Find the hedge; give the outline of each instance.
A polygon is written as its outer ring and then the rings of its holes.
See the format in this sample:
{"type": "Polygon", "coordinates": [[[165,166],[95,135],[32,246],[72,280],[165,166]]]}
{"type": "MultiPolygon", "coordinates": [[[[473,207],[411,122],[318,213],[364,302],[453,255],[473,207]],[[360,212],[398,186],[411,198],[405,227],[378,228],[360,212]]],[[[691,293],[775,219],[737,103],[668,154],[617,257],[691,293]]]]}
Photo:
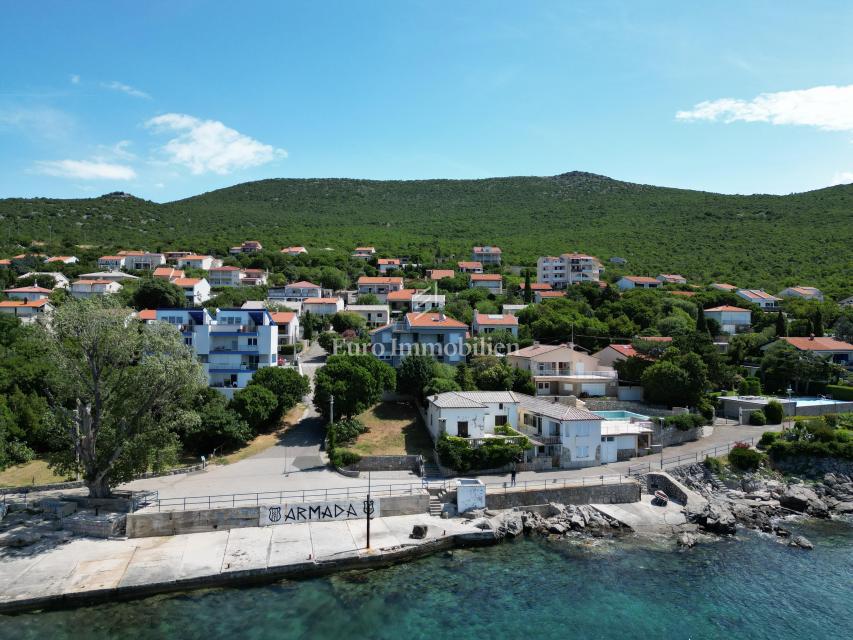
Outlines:
{"type": "Polygon", "coordinates": [[[853,386],[839,385],[827,385],[826,388],[827,393],[831,395],[834,400],[842,400],[853,401],[853,386]]]}
{"type": "Polygon", "coordinates": [[[512,444],[498,438],[492,439],[475,448],[467,439],[443,434],[436,445],[436,449],[443,464],[463,473],[471,470],[499,468],[519,458],[529,445],[529,441],[524,442],[520,445],[512,444]]]}
{"type": "Polygon", "coordinates": [[[693,428],[697,428],[705,424],[706,420],[701,414],[680,414],[679,415],[669,416],[665,418],[664,423],[666,427],[674,427],[679,430],[683,431],[687,431],[693,428]]]}

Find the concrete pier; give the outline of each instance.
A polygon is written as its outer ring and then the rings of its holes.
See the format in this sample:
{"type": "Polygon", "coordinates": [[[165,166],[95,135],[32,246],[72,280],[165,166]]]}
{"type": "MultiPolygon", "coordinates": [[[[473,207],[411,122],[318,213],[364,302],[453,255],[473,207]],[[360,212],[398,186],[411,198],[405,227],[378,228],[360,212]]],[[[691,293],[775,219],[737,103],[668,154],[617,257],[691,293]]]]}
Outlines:
{"type": "Polygon", "coordinates": [[[204,587],[235,585],[286,578],[300,578],[342,570],[382,566],[459,546],[490,544],[495,541],[493,532],[478,529],[457,519],[445,519],[418,514],[377,518],[371,521],[371,550],[366,550],[366,524],[364,520],[352,520],[244,528],[169,536],[117,539],[73,538],[66,543],[55,546],[34,545],[20,549],[4,548],[0,552],[0,613],[55,606],[68,606],[204,587]],[[427,526],[427,537],[418,541],[409,537],[415,524],[427,526]]]}

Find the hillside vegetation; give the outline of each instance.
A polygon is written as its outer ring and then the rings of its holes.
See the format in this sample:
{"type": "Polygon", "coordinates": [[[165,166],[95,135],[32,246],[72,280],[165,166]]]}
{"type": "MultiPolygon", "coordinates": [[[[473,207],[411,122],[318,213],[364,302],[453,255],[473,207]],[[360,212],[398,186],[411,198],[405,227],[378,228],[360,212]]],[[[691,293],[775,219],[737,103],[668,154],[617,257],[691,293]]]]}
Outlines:
{"type": "Polygon", "coordinates": [[[0,199],[0,240],[5,254],[44,241],[52,253],[71,252],[80,244],[105,248],[189,249],[221,253],[244,239],[258,239],[270,249],[299,243],[314,251],[327,247],[348,250],[358,244],[372,243],[383,254],[416,254],[430,262],[437,256],[467,258],[472,244],[497,244],[504,250],[505,264],[533,264],[537,256],[576,250],[600,256],[612,276],[617,269],[606,261],[613,255],[629,259],[620,272],[638,274],[681,273],[694,282],[724,281],[776,291],[790,284],[817,285],[832,295],[851,295],[849,274],[853,272],[853,186],[848,185],[786,196],[734,196],[634,184],[576,171],[552,177],[513,177],[477,180],[380,181],[337,179],[273,179],[242,184],[171,203],[159,204],[134,198],[110,196],[82,200],[0,199]]]}

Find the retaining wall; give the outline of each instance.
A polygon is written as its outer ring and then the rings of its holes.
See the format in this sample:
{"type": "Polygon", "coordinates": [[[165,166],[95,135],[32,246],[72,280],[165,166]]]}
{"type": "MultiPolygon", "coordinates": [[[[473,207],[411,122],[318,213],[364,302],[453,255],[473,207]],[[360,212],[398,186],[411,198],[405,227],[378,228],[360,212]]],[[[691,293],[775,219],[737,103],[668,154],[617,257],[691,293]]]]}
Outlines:
{"type": "Polygon", "coordinates": [[[492,509],[501,509],[550,503],[571,504],[612,504],[637,502],[640,500],[641,488],[639,483],[634,481],[626,481],[620,484],[591,485],[587,486],[544,488],[525,491],[490,492],[487,487],[486,498],[486,507],[492,509]]]}
{"type": "Polygon", "coordinates": [[[361,472],[374,471],[411,471],[418,474],[420,473],[420,456],[416,455],[387,455],[385,456],[364,456],[356,463],[348,466],[346,470],[353,470],[361,472]]]}

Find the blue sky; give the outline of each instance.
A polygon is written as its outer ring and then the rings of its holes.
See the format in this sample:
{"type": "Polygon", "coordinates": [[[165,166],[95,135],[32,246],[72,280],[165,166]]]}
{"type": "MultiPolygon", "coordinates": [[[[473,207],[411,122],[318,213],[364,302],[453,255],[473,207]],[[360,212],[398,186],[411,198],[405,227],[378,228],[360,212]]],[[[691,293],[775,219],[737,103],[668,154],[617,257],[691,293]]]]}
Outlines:
{"type": "Polygon", "coordinates": [[[733,193],[790,193],[853,180],[853,4],[846,2],[439,2],[205,2],[44,2],[7,4],[0,34],[0,196],[83,197],[120,189],[157,201],[167,201],[245,181],[273,177],[354,177],[379,179],[470,178],[511,175],[551,175],[572,170],[590,171],[629,181],[733,193]]]}

